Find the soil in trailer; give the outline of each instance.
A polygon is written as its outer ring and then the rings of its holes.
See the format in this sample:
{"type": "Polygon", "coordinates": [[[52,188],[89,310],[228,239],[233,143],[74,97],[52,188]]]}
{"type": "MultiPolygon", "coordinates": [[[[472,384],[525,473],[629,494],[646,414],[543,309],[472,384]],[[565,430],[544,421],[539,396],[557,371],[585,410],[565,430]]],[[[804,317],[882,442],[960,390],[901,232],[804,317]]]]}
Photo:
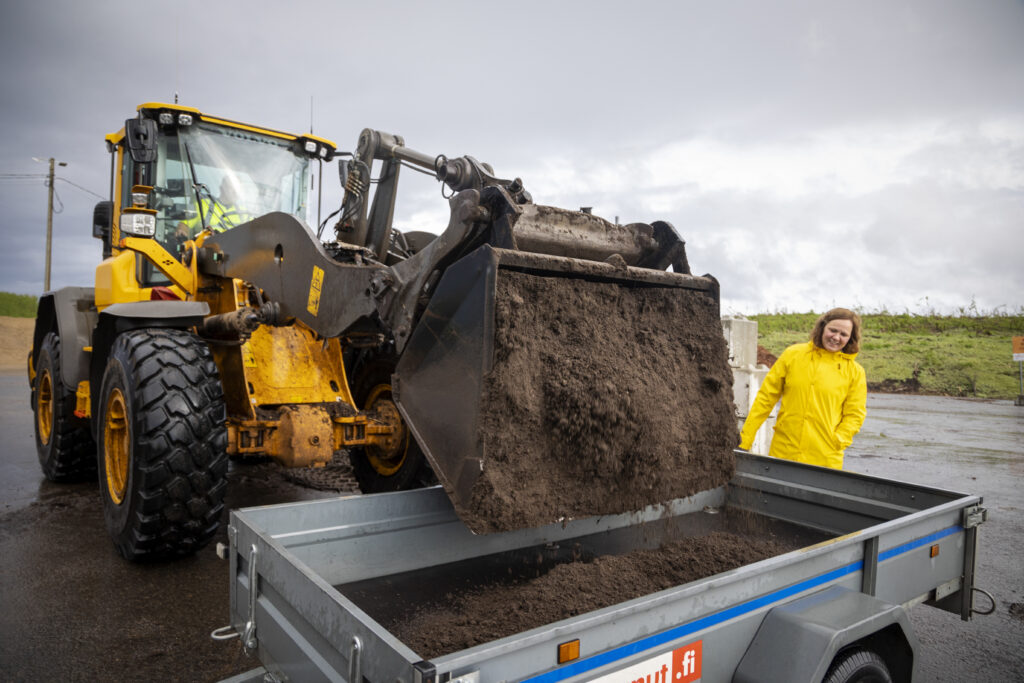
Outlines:
{"type": "Polygon", "coordinates": [[[698,513],[689,520],[701,526],[680,529],[660,522],[581,539],[573,543],[530,548],[341,586],[337,588],[421,657],[431,659],[697,580],[826,540],[826,535],[743,513],[732,512],[714,515],[698,513]]]}
{"type": "Polygon", "coordinates": [[[479,432],[485,455],[483,470],[473,487],[471,505],[456,510],[471,531],[482,533],[538,526],[567,519],[630,511],[722,486],[735,471],[732,450],[739,442],[732,397],[732,378],[716,300],[707,292],[668,287],[638,286],[502,271],[496,285],[494,367],[485,379],[479,432]]]}

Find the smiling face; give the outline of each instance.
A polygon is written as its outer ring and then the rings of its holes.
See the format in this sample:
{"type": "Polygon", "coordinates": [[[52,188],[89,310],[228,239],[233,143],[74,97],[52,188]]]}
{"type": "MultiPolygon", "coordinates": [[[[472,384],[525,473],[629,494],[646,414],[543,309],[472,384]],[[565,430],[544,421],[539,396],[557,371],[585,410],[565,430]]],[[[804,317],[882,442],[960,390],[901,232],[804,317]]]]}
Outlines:
{"type": "Polygon", "coordinates": [[[853,329],[853,321],[842,319],[836,319],[825,324],[822,334],[822,345],[827,351],[834,352],[840,351],[845,347],[851,336],[853,329]]]}

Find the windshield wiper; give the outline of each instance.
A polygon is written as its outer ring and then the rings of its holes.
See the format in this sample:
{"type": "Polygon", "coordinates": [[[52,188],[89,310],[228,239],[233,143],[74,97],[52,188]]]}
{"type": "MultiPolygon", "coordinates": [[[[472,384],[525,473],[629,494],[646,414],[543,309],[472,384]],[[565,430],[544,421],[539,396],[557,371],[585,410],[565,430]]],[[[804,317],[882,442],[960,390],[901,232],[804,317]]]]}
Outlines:
{"type": "Polygon", "coordinates": [[[206,193],[212,200],[212,196],[209,190],[205,185],[198,182],[197,176],[192,158],[187,141],[181,140],[190,171],[193,189],[197,200],[197,206],[200,219],[200,223],[203,229],[207,229],[206,221],[203,212],[203,208],[201,198],[201,192],[205,190],[206,193]]]}

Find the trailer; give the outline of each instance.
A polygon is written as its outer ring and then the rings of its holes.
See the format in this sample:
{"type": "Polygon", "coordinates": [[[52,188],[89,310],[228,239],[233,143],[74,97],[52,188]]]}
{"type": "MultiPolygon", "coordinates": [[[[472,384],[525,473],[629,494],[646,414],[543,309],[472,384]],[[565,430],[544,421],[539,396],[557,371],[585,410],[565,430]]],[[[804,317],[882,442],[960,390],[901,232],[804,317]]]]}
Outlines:
{"type": "Polygon", "coordinates": [[[418,683],[478,683],[494,681],[656,683],[786,681],[913,680],[918,645],[906,611],[921,602],[971,619],[979,525],[987,518],[980,497],[837,470],[826,469],[736,451],[737,470],[729,485],[640,511],[497,534],[472,535],[458,518],[441,487],[236,510],[230,520],[231,625],[214,633],[215,638],[240,637],[245,650],[258,656],[261,666],[230,681],[356,681],[418,683]],[[558,560],[571,552],[618,553],[716,529],[726,514],[738,514],[813,540],[806,546],[722,573],[427,660],[388,631],[373,615],[402,584],[428,587],[449,575],[472,576],[476,567],[493,566],[524,552],[558,560]]]}

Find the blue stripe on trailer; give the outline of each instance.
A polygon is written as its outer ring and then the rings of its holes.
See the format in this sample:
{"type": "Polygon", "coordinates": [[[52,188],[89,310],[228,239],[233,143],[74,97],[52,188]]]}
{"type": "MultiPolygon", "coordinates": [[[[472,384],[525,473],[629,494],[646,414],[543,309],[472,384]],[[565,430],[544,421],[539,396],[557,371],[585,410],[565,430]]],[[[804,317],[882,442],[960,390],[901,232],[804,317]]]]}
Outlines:
{"type": "Polygon", "coordinates": [[[939,531],[924,537],[914,540],[879,553],[879,563],[922,546],[959,532],[963,530],[962,526],[957,525],[939,531]]]}
{"type": "MultiPolygon", "coordinates": [[[[523,683],[555,683],[687,636],[817,587],[831,582],[850,574],[863,570],[863,561],[857,561],[850,564],[704,617],[576,662],[528,679],[524,679],[523,683]]],[[[964,530],[959,524],[900,545],[879,553],[879,563],[964,530]]]]}

